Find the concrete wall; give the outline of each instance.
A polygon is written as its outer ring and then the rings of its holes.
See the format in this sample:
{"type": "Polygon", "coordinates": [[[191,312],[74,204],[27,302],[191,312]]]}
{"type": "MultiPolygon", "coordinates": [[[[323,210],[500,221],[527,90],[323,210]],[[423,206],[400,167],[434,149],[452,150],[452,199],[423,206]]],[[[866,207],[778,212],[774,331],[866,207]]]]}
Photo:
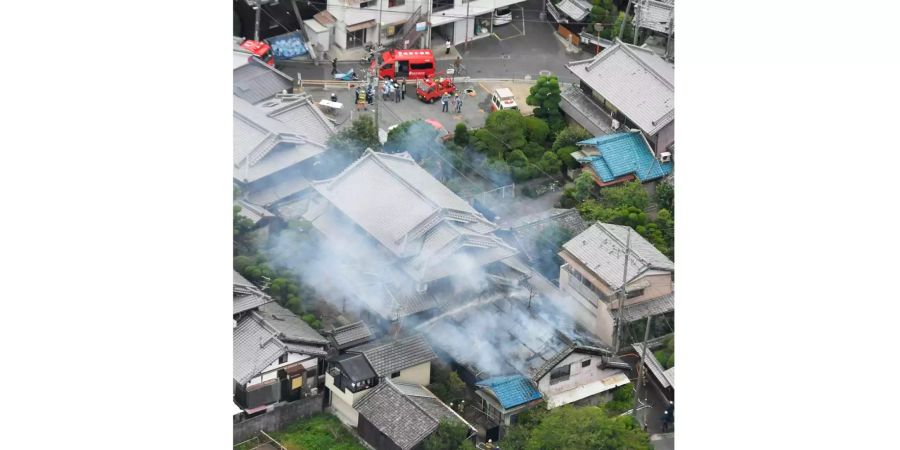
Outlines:
{"type": "Polygon", "coordinates": [[[307,397],[293,402],[276,405],[268,412],[233,425],[233,443],[238,443],[249,439],[258,434],[260,430],[267,432],[278,432],[288,425],[300,419],[322,412],[323,396],[319,395],[307,397]]]}
{"type": "Polygon", "coordinates": [[[671,122],[658,132],[656,136],[656,147],[655,149],[657,156],[662,152],[665,152],[667,147],[674,142],[674,130],[675,132],[674,120],[671,122]]]}
{"type": "Polygon", "coordinates": [[[353,405],[370,390],[368,389],[353,393],[346,389],[338,389],[334,384],[334,378],[326,372],[325,377],[325,387],[330,390],[332,397],[332,404],[344,417],[339,416],[344,422],[351,426],[357,427],[358,413],[353,409],[353,405]]]}

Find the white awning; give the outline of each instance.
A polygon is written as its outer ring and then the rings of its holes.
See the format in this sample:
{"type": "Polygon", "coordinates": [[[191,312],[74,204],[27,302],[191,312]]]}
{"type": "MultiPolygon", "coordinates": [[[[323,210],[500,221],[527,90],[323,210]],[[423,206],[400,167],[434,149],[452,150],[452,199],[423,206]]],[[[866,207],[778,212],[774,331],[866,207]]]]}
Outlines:
{"type": "Polygon", "coordinates": [[[598,381],[579,386],[573,389],[554,395],[546,396],[548,408],[549,409],[568,404],[630,383],[626,374],[622,372],[618,373],[598,381]]]}

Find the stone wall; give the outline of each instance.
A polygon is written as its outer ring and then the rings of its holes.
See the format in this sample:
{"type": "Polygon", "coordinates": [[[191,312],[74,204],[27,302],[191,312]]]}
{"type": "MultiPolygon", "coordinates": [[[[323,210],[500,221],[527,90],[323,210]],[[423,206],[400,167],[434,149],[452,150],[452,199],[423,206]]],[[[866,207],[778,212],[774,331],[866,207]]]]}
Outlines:
{"type": "Polygon", "coordinates": [[[260,430],[269,433],[279,431],[297,420],[322,412],[323,408],[323,393],[292,402],[275,405],[272,410],[260,415],[240,422],[233,425],[233,443],[239,443],[249,439],[258,434],[260,430]]]}

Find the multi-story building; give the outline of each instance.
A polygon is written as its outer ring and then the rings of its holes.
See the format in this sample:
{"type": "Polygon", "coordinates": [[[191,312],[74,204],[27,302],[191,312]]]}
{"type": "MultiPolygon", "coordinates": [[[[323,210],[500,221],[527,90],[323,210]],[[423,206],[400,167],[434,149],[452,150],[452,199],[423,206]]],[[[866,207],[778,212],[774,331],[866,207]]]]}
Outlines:
{"type": "Polygon", "coordinates": [[[615,321],[619,316],[619,302],[617,296],[623,291],[625,297],[621,314],[623,323],[630,323],[652,316],[663,315],[670,324],[674,322],[674,263],[630,227],[597,222],[563,245],[563,249],[558,255],[565,261],[560,268],[559,287],[576,303],[572,307],[576,320],[610,345],[614,342],[615,321]],[[626,266],[626,247],[629,251],[626,266]]]}

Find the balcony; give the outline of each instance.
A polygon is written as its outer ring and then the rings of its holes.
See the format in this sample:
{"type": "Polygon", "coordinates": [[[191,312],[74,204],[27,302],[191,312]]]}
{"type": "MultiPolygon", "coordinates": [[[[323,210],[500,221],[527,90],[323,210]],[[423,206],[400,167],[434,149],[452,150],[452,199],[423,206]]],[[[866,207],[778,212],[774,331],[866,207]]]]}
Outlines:
{"type": "Polygon", "coordinates": [[[576,274],[574,270],[567,264],[566,264],[561,267],[568,273],[567,281],[568,287],[569,287],[590,303],[593,308],[597,308],[598,304],[604,300],[602,297],[580,281],[576,277],[581,275],[576,274]]]}

